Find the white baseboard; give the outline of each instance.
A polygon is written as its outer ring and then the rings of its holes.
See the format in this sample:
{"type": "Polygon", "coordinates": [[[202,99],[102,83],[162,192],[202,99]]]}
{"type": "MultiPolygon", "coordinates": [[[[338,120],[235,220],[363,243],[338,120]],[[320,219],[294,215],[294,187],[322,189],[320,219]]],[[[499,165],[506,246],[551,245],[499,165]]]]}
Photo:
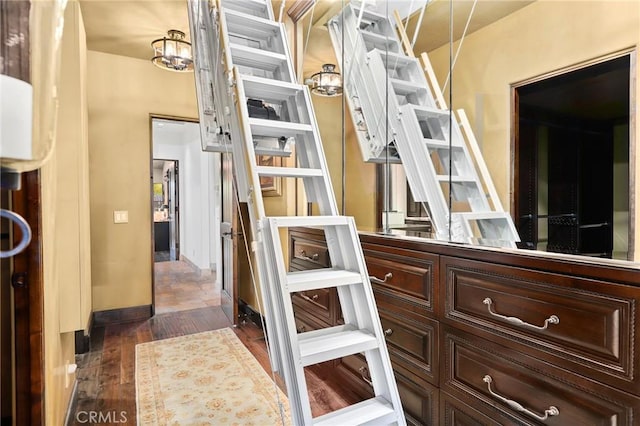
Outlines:
{"type": "Polygon", "coordinates": [[[202,269],[200,268],[188,258],[181,254],[180,256],[180,260],[185,262],[186,263],[200,276],[208,276],[212,275],[212,270],[208,268],[202,269]]]}

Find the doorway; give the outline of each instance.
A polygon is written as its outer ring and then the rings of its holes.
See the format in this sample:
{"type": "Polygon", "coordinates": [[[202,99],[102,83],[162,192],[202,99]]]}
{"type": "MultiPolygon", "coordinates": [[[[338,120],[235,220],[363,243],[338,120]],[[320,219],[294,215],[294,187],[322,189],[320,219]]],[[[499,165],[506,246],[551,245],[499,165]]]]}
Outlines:
{"type": "Polygon", "coordinates": [[[180,253],[179,224],[179,162],[174,160],[158,159],[153,158],[153,197],[154,247],[154,262],[179,260],[180,253]]]}
{"type": "Polygon", "coordinates": [[[151,116],[151,151],[150,214],[153,222],[151,247],[153,263],[153,301],[155,314],[206,308],[220,305],[220,285],[216,275],[217,265],[219,219],[217,213],[220,204],[216,181],[215,170],[220,170],[219,157],[216,164],[216,154],[202,151],[198,121],[175,117],[151,116]]]}
{"type": "Polygon", "coordinates": [[[630,178],[629,165],[632,144],[630,127],[631,86],[635,57],[631,52],[557,75],[514,87],[515,124],[514,204],[516,223],[524,248],[607,258],[629,259],[632,253],[631,219],[629,196],[633,183],[630,178]]]}

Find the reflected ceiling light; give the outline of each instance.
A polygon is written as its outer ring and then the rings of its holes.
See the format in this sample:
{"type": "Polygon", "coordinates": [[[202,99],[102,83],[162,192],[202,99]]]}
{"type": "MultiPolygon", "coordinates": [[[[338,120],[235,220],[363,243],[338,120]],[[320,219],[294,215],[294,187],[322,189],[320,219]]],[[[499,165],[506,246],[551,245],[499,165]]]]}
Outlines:
{"type": "Polygon", "coordinates": [[[342,85],[340,73],[336,72],[334,64],[324,64],[321,71],[312,75],[309,81],[312,93],[323,96],[337,96],[342,94],[342,85]]]}
{"type": "Polygon", "coordinates": [[[153,41],[151,45],[154,51],[154,56],[151,61],[157,66],[163,69],[180,72],[186,72],[193,71],[193,62],[191,44],[185,40],[185,33],[178,30],[168,30],[168,37],[164,37],[153,41]]]}

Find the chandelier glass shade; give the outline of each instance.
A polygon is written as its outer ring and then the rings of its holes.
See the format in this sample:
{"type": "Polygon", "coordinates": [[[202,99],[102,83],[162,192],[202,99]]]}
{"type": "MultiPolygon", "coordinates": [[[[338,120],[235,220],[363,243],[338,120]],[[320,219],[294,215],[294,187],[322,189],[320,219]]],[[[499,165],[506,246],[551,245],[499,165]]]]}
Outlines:
{"type": "Polygon", "coordinates": [[[191,44],[185,40],[185,33],[178,30],[168,30],[168,37],[164,37],[153,41],[151,45],[154,51],[153,63],[160,68],[178,72],[186,72],[193,71],[193,62],[191,44]]]}
{"type": "Polygon", "coordinates": [[[341,75],[335,69],[335,64],[324,64],[321,71],[312,75],[311,78],[311,89],[312,93],[323,96],[337,96],[342,94],[342,88],[341,75]]]}

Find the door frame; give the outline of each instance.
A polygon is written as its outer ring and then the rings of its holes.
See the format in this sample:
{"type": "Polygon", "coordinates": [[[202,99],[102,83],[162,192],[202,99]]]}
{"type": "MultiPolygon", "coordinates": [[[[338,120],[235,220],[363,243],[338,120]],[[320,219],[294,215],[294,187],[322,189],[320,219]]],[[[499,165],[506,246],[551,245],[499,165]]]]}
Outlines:
{"type": "MultiPolygon", "coordinates": [[[[44,393],[45,389],[44,366],[44,298],[42,214],[40,170],[21,173],[21,190],[9,192],[11,208],[28,222],[32,232],[32,239],[23,252],[12,257],[11,278],[14,308],[12,333],[14,341],[13,354],[15,361],[14,383],[15,389],[15,401],[14,424],[23,425],[43,425],[45,420],[45,408],[44,393]]],[[[29,40],[30,30],[30,2],[9,2],[1,1],[0,6],[0,14],[3,22],[7,21],[8,25],[0,31],[0,56],[6,58],[2,74],[30,83],[31,57],[29,50],[29,43],[6,43],[10,33],[19,33],[29,40]]],[[[11,232],[14,241],[23,237],[17,226],[13,226],[11,232]]]]}
{"type": "Polygon", "coordinates": [[[219,270],[221,287],[220,291],[221,299],[221,307],[224,313],[230,321],[232,325],[236,325],[238,321],[238,308],[239,254],[238,247],[240,238],[245,238],[239,226],[238,216],[242,213],[238,202],[234,177],[234,159],[232,153],[223,151],[220,155],[220,190],[221,194],[220,205],[220,231],[219,235],[221,255],[221,264],[219,270]]]}
{"type": "Polygon", "coordinates": [[[155,235],[153,221],[154,202],[153,201],[153,162],[154,158],[153,151],[154,146],[153,139],[153,120],[157,119],[177,121],[196,123],[200,123],[198,118],[169,115],[154,113],[149,113],[149,160],[148,165],[149,177],[149,189],[148,193],[149,197],[150,238],[149,247],[151,270],[151,290],[152,294],[151,315],[155,315],[156,295],[156,291],[155,272],[154,268],[155,260],[154,256],[155,250],[155,235]]]}
{"type": "MultiPolygon", "coordinates": [[[[178,159],[164,158],[153,158],[152,165],[153,168],[153,161],[157,161],[170,162],[174,163],[173,169],[175,174],[174,179],[175,183],[174,184],[174,206],[175,204],[174,213],[174,224],[175,244],[176,260],[179,260],[180,256],[180,245],[179,241],[180,237],[180,233],[179,229],[180,219],[179,208],[180,210],[179,193],[179,171],[180,167],[179,165],[180,161],[178,159]]],[[[153,239],[155,244],[155,225],[153,228],[153,239]]],[[[167,185],[168,191],[170,190],[169,184],[167,185]]],[[[171,230],[169,238],[171,239],[171,230]]],[[[153,184],[152,186],[152,192],[153,190],[153,184]]],[[[153,216],[153,210],[152,212],[152,218],[153,216]]]]}
{"type": "Polygon", "coordinates": [[[585,61],[511,84],[511,115],[510,148],[511,155],[510,210],[515,221],[519,215],[517,186],[519,175],[518,159],[519,155],[519,108],[518,89],[524,86],[615,59],[628,55],[630,60],[629,115],[629,198],[628,239],[628,249],[627,260],[633,260],[635,256],[635,232],[631,231],[635,229],[636,220],[635,195],[637,166],[636,157],[636,129],[637,124],[636,115],[632,112],[636,111],[636,97],[637,51],[635,47],[624,49],[596,58],[585,61]]]}

